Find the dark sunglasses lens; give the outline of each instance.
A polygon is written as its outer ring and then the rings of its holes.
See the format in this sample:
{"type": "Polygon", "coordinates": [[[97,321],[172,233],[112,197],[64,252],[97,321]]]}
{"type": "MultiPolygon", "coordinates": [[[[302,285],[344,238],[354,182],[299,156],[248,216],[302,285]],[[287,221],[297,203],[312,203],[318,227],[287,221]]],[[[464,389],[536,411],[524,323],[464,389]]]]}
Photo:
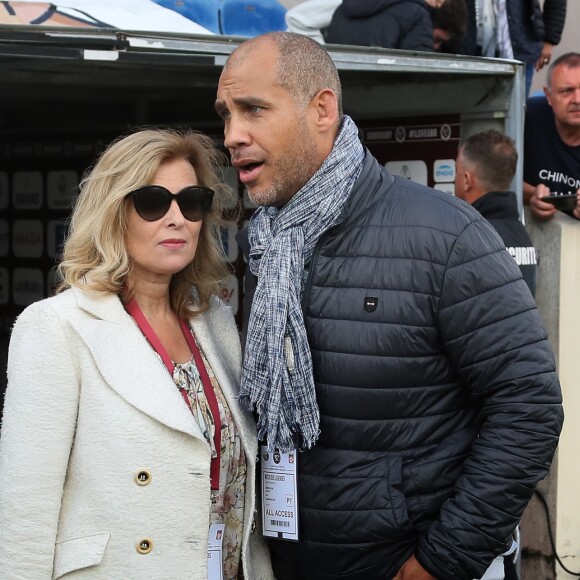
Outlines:
{"type": "Polygon", "coordinates": [[[135,209],[141,218],[148,221],[156,221],[166,214],[170,206],[171,200],[166,191],[163,189],[152,186],[143,188],[133,193],[133,197],[135,209]]]}
{"type": "Polygon", "coordinates": [[[212,207],[213,193],[211,189],[199,186],[193,186],[183,189],[178,196],[178,205],[184,217],[190,221],[198,221],[207,216],[212,207]]]}

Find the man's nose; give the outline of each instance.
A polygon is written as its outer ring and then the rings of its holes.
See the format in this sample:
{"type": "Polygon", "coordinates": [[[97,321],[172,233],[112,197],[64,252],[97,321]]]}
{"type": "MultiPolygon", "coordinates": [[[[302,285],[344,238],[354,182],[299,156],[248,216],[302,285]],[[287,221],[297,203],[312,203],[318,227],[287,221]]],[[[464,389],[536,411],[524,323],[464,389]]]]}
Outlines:
{"type": "Polygon", "coordinates": [[[229,149],[234,149],[242,145],[247,145],[250,141],[250,137],[248,128],[246,123],[238,116],[232,114],[225,124],[224,129],[224,145],[229,149]]]}

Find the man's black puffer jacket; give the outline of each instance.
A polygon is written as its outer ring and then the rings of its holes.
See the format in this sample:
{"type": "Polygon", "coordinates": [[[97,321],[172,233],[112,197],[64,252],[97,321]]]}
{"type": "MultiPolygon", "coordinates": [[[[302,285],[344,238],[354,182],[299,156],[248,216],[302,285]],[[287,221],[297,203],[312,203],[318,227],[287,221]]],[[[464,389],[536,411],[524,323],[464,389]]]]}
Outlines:
{"type": "Polygon", "coordinates": [[[330,24],[325,34],[326,42],[331,43],[424,51],[433,51],[433,24],[427,4],[424,0],[344,0],[334,13],[330,24]]]}
{"type": "Polygon", "coordinates": [[[312,355],[321,422],[320,438],[315,447],[298,455],[300,542],[271,541],[275,573],[279,580],[390,579],[412,552],[430,573],[443,580],[470,580],[481,576],[494,557],[503,551],[538,481],[545,476],[557,444],[563,418],[560,389],[553,357],[538,311],[519,270],[495,231],[474,209],[454,197],[390,175],[367,152],[362,173],[354,186],[344,222],[322,235],[312,260],[302,305],[312,355]]]}

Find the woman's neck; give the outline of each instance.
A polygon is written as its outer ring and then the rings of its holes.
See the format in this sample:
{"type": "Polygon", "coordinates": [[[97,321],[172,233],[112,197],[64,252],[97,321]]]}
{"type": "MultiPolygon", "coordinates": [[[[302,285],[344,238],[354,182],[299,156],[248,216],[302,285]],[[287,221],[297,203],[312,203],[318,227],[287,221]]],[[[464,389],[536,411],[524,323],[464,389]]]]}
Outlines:
{"type": "Polygon", "coordinates": [[[186,363],[191,359],[192,353],[183,332],[179,318],[171,305],[169,293],[169,283],[146,280],[133,281],[127,280],[127,292],[136,302],[150,326],[172,361],[186,363]]]}
{"type": "Polygon", "coordinates": [[[153,281],[155,282],[139,280],[132,283],[128,283],[128,290],[129,294],[137,303],[142,311],[149,320],[154,319],[161,320],[169,318],[174,318],[175,314],[171,306],[169,292],[169,283],[153,281]]]}

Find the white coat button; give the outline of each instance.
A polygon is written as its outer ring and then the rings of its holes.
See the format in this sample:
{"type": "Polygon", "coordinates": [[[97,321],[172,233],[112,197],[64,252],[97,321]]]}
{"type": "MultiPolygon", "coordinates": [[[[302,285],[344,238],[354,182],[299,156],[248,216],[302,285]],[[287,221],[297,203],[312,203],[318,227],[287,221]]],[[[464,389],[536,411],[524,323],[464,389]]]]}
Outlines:
{"type": "Polygon", "coordinates": [[[152,540],[148,538],[144,538],[139,541],[136,546],[137,551],[141,554],[147,554],[152,550],[153,544],[152,540]]]}

